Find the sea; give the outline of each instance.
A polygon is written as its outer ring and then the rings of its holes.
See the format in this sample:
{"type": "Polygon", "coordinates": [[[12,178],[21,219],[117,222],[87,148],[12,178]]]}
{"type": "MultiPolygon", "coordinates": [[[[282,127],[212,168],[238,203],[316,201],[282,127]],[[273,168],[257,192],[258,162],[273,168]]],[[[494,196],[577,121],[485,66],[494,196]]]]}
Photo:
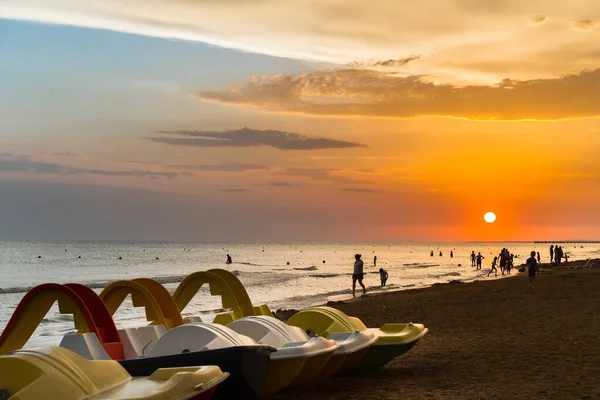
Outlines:
{"type": "MultiPolygon", "coordinates": [[[[220,268],[232,271],[245,285],[254,304],[268,304],[272,310],[283,308],[301,308],[324,302],[329,298],[343,298],[351,293],[351,278],[355,253],[361,253],[366,275],[364,281],[369,292],[408,290],[454,281],[465,282],[503,278],[487,277],[492,259],[505,247],[515,254],[515,266],[523,264],[531,251],[540,252],[542,262],[549,262],[549,245],[529,243],[274,243],[228,244],[222,243],[164,242],[86,242],[0,241],[0,333],[4,329],[21,299],[30,288],[46,282],[63,283],[82,283],[99,292],[112,281],[143,277],[155,279],[172,292],[183,278],[192,272],[220,268]],[[481,271],[471,266],[470,255],[472,251],[479,252],[485,257],[481,271]],[[384,268],[389,274],[388,285],[380,288],[378,268],[384,268]],[[232,257],[233,264],[225,264],[227,253],[232,257]],[[377,267],[373,262],[376,255],[377,267]]],[[[72,315],[60,315],[55,303],[33,334],[26,347],[49,344],[58,344],[64,334],[74,331],[72,315]]],[[[220,297],[210,295],[208,288],[204,286],[183,312],[184,316],[199,316],[209,323],[222,308],[220,297]]],[[[131,299],[127,299],[114,316],[118,327],[140,326],[146,323],[143,309],[132,307],[131,299]]],[[[563,244],[570,261],[600,257],[600,244],[581,244],[563,244]]]]}

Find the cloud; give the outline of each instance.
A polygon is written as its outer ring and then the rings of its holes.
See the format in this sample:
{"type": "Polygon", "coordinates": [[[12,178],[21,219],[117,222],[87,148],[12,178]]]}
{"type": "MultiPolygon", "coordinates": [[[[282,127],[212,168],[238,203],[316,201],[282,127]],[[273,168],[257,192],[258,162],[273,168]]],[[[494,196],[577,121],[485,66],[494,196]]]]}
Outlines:
{"type": "Polygon", "coordinates": [[[224,192],[246,192],[250,191],[249,189],[237,188],[221,188],[223,189],[219,189],[219,191],[224,192]]]}
{"type": "Polygon", "coordinates": [[[275,0],[195,0],[155,0],[151,1],[95,0],[21,0],[2,2],[0,17],[105,29],[159,37],[197,41],[228,48],[277,56],[324,61],[343,65],[356,60],[387,60],[393,58],[401,48],[403,53],[429,55],[416,65],[405,65],[414,75],[419,73],[436,76],[439,81],[454,83],[468,79],[472,82],[499,78],[497,73],[506,71],[494,65],[516,57],[527,57],[528,62],[511,62],[511,76],[520,79],[550,76],[557,69],[563,72],[599,65],[576,59],[545,56],[532,65],[532,61],[551,47],[567,47],[584,42],[590,52],[598,47],[594,37],[581,38],[565,35],[563,23],[549,24],[541,35],[540,30],[526,28],[522,22],[525,15],[531,24],[540,25],[551,15],[556,22],[571,19],[575,9],[578,15],[597,15],[600,11],[600,3],[588,0],[492,1],[463,0],[457,1],[422,0],[407,7],[405,2],[350,0],[295,1],[275,0]],[[467,65],[487,65],[486,69],[476,74],[467,65]]]}
{"type": "Polygon", "coordinates": [[[181,172],[165,172],[146,170],[117,170],[89,169],[67,166],[56,163],[49,163],[41,161],[36,161],[26,156],[16,156],[3,153],[0,157],[0,171],[9,172],[27,172],[45,174],[56,174],[73,175],[84,174],[108,176],[124,176],[156,178],[173,178],[184,175],[189,175],[189,173],[181,172]]]}
{"type": "Polygon", "coordinates": [[[296,133],[271,130],[259,130],[247,128],[223,131],[183,131],[161,132],[161,133],[172,136],[179,135],[185,137],[153,137],[149,139],[155,142],[179,146],[206,147],[250,147],[267,146],[274,147],[281,150],[305,150],[338,149],[346,148],[367,147],[364,145],[351,142],[332,139],[316,137],[311,137],[296,133]]]}
{"type": "Polygon", "coordinates": [[[369,189],[355,188],[343,188],[340,190],[348,192],[365,193],[369,193],[374,194],[372,193],[377,193],[377,191],[369,189]]]}
{"type": "Polygon", "coordinates": [[[268,171],[271,167],[267,166],[250,164],[226,163],[224,164],[197,164],[179,165],[169,166],[170,168],[184,170],[202,171],[213,172],[237,172],[241,173],[257,171],[268,171]]]}
{"type": "Polygon", "coordinates": [[[549,18],[544,15],[536,14],[528,17],[527,18],[528,22],[532,25],[537,26],[541,25],[548,21],[549,18]]]}
{"type": "Polygon", "coordinates": [[[361,62],[355,61],[348,64],[348,67],[397,67],[404,66],[410,63],[410,62],[415,61],[421,58],[419,54],[397,59],[391,59],[369,62],[361,62]]]}
{"type": "Polygon", "coordinates": [[[596,28],[600,27],[600,20],[591,20],[587,19],[589,20],[579,20],[571,21],[570,24],[571,28],[575,30],[584,32],[588,32],[596,28]]]}
{"type": "Polygon", "coordinates": [[[328,182],[344,184],[368,184],[372,182],[350,177],[342,174],[347,171],[336,169],[316,169],[294,168],[287,168],[277,172],[281,175],[285,175],[306,178],[316,181],[323,182],[328,182]]]}
{"type": "Polygon", "coordinates": [[[549,120],[600,116],[600,69],[586,70],[552,79],[518,80],[505,79],[495,85],[474,85],[460,86],[448,84],[437,84],[422,76],[401,77],[375,70],[345,68],[341,69],[327,69],[301,75],[284,75],[268,76],[222,90],[201,92],[197,95],[201,100],[234,106],[251,106],[268,112],[293,113],[319,116],[360,117],[382,117],[405,118],[424,116],[458,117],[479,120],[513,120],[530,119],[549,120]]]}
{"type": "Polygon", "coordinates": [[[276,182],[271,182],[270,181],[269,186],[282,187],[291,188],[295,188],[303,186],[301,183],[297,182],[282,182],[274,181],[276,182]]]}

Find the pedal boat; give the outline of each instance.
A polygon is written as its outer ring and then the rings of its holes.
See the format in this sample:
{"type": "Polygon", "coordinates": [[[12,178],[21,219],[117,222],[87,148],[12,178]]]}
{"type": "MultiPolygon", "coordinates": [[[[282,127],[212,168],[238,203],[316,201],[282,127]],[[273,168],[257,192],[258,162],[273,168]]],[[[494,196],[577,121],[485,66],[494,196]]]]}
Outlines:
{"type": "Polygon", "coordinates": [[[110,360],[96,361],[87,360],[71,351],[60,347],[50,346],[10,352],[0,357],[0,399],[27,400],[50,399],[72,400],[115,399],[125,400],[194,399],[209,400],[219,384],[226,380],[229,374],[223,372],[215,366],[158,369],[146,378],[133,379],[118,362],[110,360]]]}
{"type": "Polygon", "coordinates": [[[367,352],[370,346],[377,340],[374,334],[369,332],[354,332],[338,341],[325,339],[321,337],[311,337],[302,329],[285,323],[275,318],[266,316],[253,316],[241,318],[232,322],[227,326],[239,333],[252,338],[259,343],[268,344],[278,349],[272,356],[270,368],[276,368],[274,361],[278,355],[283,356],[286,352],[300,354],[314,351],[320,347],[323,352],[318,352],[307,360],[300,370],[295,379],[291,382],[291,386],[295,386],[318,383],[325,380],[338,371],[346,369],[356,364],[367,352]]]}
{"type": "Polygon", "coordinates": [[[311,307],[300,311],[294,315],[287,321],[288,325],[295,326],[307,331],[313,332],[324,337],[341,340],[355,332],[365,332],[375,334],[376,342],[371,346],[366,354],[353,366],[342,372],[351,373],[373,371],[383,366],[395,358],[409,351],[428,331],[422,324],[404,323],[396,323],[386,324],[379,328],[367,328],[360,319],[348,316],[341,311],[330,307],[311,307]]]}

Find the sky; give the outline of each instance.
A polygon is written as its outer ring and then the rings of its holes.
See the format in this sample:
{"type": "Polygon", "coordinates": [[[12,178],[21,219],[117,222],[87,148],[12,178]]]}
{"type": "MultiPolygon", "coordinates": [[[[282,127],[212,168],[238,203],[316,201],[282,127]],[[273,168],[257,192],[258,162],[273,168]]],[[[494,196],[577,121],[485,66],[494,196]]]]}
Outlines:
{"type": "Polygon", "coordinates": [[[312,241],[478,241],[600,239],[600,3],[589,1],[440,1],[278,0],[157,0],[149,3],[130,0],[0,0],[0,240],[181,240],[217,242],[312,241]],[[484,223],[483,215],[490,210],[498,216],[493,224],[484,223]]]}

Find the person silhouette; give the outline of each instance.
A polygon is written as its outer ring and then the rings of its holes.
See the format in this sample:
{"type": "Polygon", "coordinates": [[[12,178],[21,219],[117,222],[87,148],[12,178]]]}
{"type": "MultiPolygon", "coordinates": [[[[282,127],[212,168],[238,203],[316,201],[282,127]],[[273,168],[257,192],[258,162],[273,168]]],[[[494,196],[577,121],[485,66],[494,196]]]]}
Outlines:
{"type": "Polygon", "coordinates": [[[226,264],[232,264],[232,259],[230,255],[228,253],[227,256],[226,264]]]}
{"type": "Polygon", "coordinates": [[[355,298],[355,294],[356,282],[358,281],[363,290],[363,294],[366,294],[366,289],[362,281],[364,276],[363,269],[364,264],[359,253],[355,255],[355,260],[352,277],[352,294],[355,298]]]}
{"type": "Polygon", "coordinates": [[[481,255],[480,251],[476,257],[476,265],[477,265],[476,269],[478,269],[478,270],[482,268],[482,259],[486,258],[485,257],[481,255]]]}

